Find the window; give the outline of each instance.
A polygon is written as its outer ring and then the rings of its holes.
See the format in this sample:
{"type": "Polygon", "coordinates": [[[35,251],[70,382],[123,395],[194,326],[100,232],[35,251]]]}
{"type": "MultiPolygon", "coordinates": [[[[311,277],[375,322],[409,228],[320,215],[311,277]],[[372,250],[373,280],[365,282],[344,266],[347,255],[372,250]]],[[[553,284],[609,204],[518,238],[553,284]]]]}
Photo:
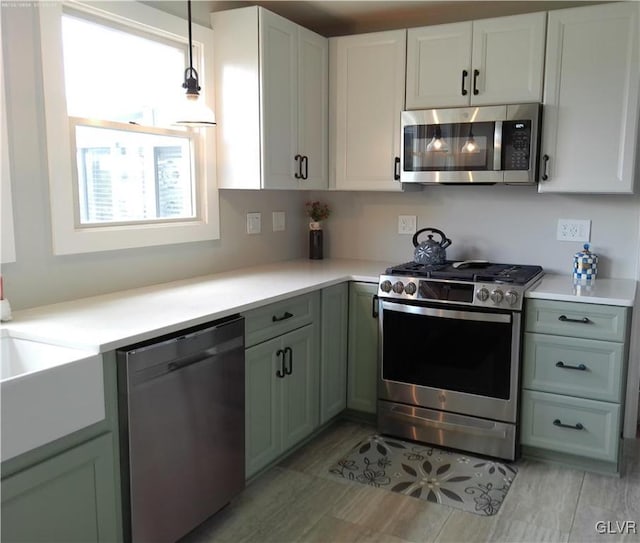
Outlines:
{"type": "MultiPolygon", "coordinates": [[[[43,67],[48,146],[54,253],[60,254],[76,253],[219,238],[218,204],[214,167],[215,129],[186,129],[171,126],[172,114],[185,98],[181,85],[187,61],[187,21],[135,2],[112,3],[106,12],[82,3],[72,2],[40,9],[43,67]]],[[[203,89],[202,97],[211,108],[212,82],[212,30],[193,24],[194,62],[199,72],[203,89]]]]}

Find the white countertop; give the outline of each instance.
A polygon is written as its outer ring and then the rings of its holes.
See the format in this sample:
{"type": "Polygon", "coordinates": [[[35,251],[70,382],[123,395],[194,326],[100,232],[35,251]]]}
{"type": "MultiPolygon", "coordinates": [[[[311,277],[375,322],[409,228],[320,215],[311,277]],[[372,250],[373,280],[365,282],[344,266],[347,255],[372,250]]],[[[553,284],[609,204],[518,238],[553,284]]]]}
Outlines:
{"type": "MultiPolygon", "coordinates": [[[[343,259],[311,260],[304,259],[274,263],[155,285],[14,312],[12,321],[1,325],[12,336],[44,341],[99,352],[105,352],[233,314],[351,280],[377,283],[379,274],[394,263],[343,259]]],[[[636,280],[597,279],[591,289],[583,288],[577,290],[569,276],[546,275],[538,286],[526,295],[530,298],[548,299],[627,306],[632,306],[635,298],[636,280]]]]}
{"type": "Polygon", "coordinates": [[[13,312],[13,320],[2,325],[12,336],[43,341],[90,350],[94,352],[105,352],[213,320],[346,281],[352,280],[377,283],[379,275],[393,263],[385,262],[353,260],[308,260],[304,259],[274,263],[155,285],[13,312]]]}
{"type": "Polygon", "coordinates": [[[527,292],[526,297],[534,299],[543,299],[622,306],[630,307],[634,305],[637,281],[628,279],[616,279],[598,278],[590,285],[574,285],[572,276],[566,275],[557,275],[547,274],[537,286],[527,292]]]}

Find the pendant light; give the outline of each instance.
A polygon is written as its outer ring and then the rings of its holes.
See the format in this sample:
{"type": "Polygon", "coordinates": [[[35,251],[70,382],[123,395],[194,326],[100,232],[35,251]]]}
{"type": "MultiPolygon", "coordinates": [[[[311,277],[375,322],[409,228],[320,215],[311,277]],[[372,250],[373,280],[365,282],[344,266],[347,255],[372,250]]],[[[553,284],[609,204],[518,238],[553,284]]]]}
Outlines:
{"type": "Polygon", "coordinates": [[[474,138],[472,131],[472,126],[473,125],[469,124],[469,133],[467,138],[461,149],[461,153],[474,153],[478,151],[478,146],[474,138]]]}
{"type": "Polygon", "coordinates": [[[184,73],[184,80],[182,87],[186,89],[186,99],[179,109],[177,119],[174,124],[179,126],[198,127],[210,127],[216,124],[215,116],[212,110],[205,105],[199,98],[199,92],[201,89],[198,79],[198,74],[193,65],[192,25],[191,6],[191,0],[187,0],[188,12],[188,32],[189,66],[184,73]]]}
{"type": "Polygon", "coordinates": [[[449,152],[449,147],[445,140],[442,138],[440,126],[436,125],[435,129],[435,133],[432,139],[427,146],[426,149],[427,152],[449,152]]]}

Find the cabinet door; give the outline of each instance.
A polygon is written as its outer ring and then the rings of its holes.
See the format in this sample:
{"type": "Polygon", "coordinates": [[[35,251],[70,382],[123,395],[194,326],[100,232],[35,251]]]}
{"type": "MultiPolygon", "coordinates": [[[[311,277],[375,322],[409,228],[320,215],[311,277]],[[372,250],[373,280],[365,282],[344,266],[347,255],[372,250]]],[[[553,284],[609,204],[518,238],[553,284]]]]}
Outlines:
{"type": "Polygon", "coordinates": [[[105,434],[7,478],[2,481],[2,516],[1,541],[58,542],[83,542],[118,541],[122,539],[117,529],[116,495],[112,435],[105,434]]]}
{"type": "Polygon", "coordinates": [[[471,66],[472,22],[457,23],[409,29],[407,39],[406,109],[465,106],[469,104],[471,84],[471,66]]]}
{"type": "Polygon", "coordinates": [[[328,185],[328,39],[299,26],[298,64],[298,153],[306,158],[306,164],[303,168],[308,179],[299,180],[300,189],[326,189],[328,185]]]}
{"type": "Polygon", "coordinates": [[[261,8],[260,13],[260,58],[262,89],[261,123],[262,169],[262,189],[290,189],[298,187],[298,182],[294,176],[298,169],[297,163],[294,159],[297,152],[297,60],[298,26],[294,23],[261,8]]]}
{"type": "Polygon", "coordinates": [[[364,283],[351,283],[349,293],[349,324],[348,361],[348,386],[347,407],[355,410],[372,413],[377,413],[377,387],[378,377],[377,373],[378,347],[378,321],[372,314],[373,297],[378,291],[376,284],[364,283]]]}
{"type": "Polygon", "coordinates": [[[637,143],[640,48],[638,42],[640,19],[640,2],[625,2],[553,11],[549,13],[544,92],[542,154],[540,192],[632,193],[633,189],[634,163],[637,143]]]}
{"type": "Polygon", "coordinates": [[[473,22],[472,63],[470,78],[470,96],[472,105],[538,102],[542,101],[542,89],[545,42],[546,12],[527,14],[481,20],[473,22]]]}
{"type": "Polygon", "coordinates": [[[246,478],[250,477],[277,457],[281,452],[281,418],[280,414],[281,404],[280,397],[283,379],[276,376],[276,371],[281,370],[281,357],[277,354],[281,346],[281,338],[276,338],[245,350],[245,407],[246,411],[245,420],[245,440],[246,478]]]}
{"type": "Polygon", "coordinates": [[[338,190],[370,190],[399,191],[403,187],[394,178],[396,160],[399,156],[400,118],[404,102],[406,30],[392,31],[334,38],[330,39],[330,49],[332,72],[330,79],[330,116],[331,122],[330,165],[332,184],[338,190]]]}
{"type": "Polygon", "coordinates": [[[321,408],[320,423],[323,424],[346,408],[347,368],[348,282],[323,289],[321,296],[322,304],[321,333],[321,375],[320,380],[321,408]]]}
{"type": "Polygon", "coordinates": [[[620,441],[620,404],[604,402],[527,390],[523,390],[521,413],[521,440],[522,444],[584,457],[613,462],[618,461],[618,449],[620,441]]]}
{"type": "Polygon", "coordinates": [[[281,337],[282,347],[285,351],[285,365],[287,369],[287,375],[282,381],[282,451],[286,451],[299,442],[319,426],[319,350],[317,325],[313,324],[289,333],[281,337]]]}

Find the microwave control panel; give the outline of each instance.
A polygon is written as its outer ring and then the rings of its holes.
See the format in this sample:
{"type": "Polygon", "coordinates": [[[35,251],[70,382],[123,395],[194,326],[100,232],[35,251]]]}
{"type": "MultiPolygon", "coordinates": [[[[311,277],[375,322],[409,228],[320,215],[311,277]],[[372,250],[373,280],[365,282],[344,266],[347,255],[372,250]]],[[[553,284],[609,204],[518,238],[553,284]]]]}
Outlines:
{"type": "Polygon", "coordinates": [[[503,162],[502,167],[503,170],[529,170],[530,166],[530,157],[532,144],[531,139],[531,120],[510,120],[503,122],[502,143],[503,148],[502,157],[503,162]]]}

